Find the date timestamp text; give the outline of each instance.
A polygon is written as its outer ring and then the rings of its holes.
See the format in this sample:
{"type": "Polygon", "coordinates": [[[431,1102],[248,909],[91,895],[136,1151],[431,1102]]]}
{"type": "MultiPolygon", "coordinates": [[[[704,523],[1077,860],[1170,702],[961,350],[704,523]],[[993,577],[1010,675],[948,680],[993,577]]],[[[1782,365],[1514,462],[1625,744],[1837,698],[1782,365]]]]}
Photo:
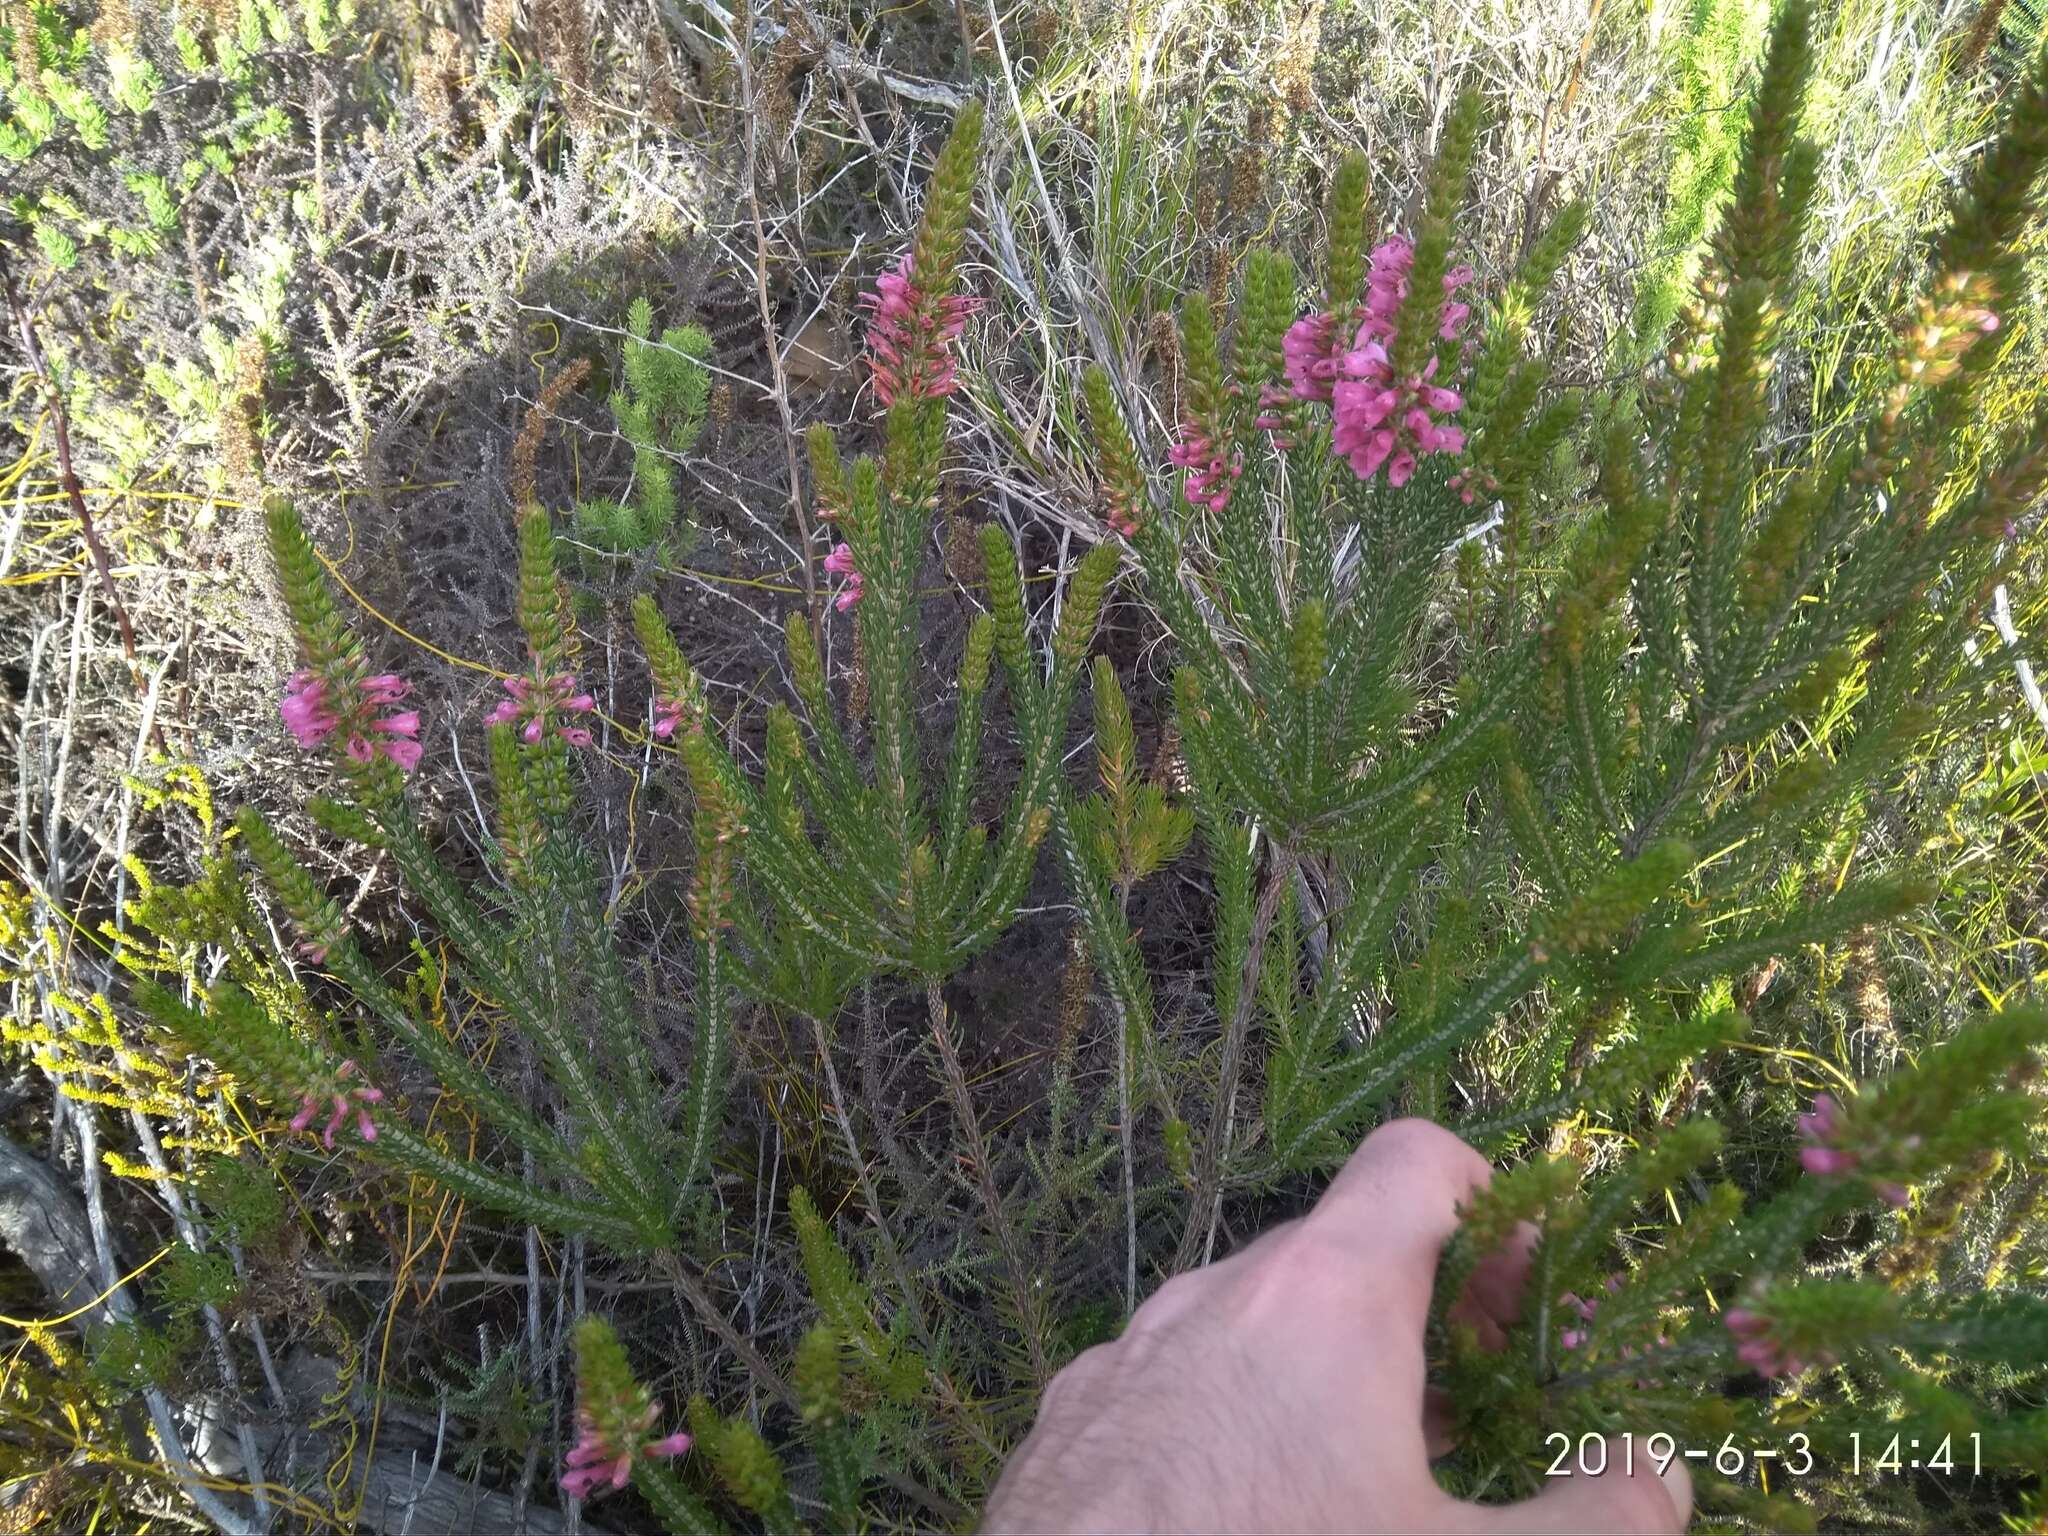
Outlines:
{"type": "MultiPolygon", "coordinates": [[[[1737,1478],[1752,1470],[1766,1474],[1775,1469],[1795,1478],[1810,1474],[1817,1464],[1808,1435],[1794,1432],[1778,1447],[1745,1446],[1732,1435],[1715,1448],[1681,1446],[1672,1435],[1663,1431],[1644,1436],[1628,1433],[1612,1437],[1591,1433],[1575,1436],[1556,1430],[1545,1437],[1545,1451],[1555,1453],[1544,1474],[1549,1477],[1600,1476],[1612,1468],[1633,1477],[1639,1462],[1661,1476],[1675,1460],[1709,1464],[1724,1477],[1737,1478]]],[[[1945,1435],[1936,1440],[1893,1434],[1884,1440],[1853,1432],[1849,1433],[1850,1475],[1918,1473],[1981,1476],[1981,1434],[1945,1435]]]]}
{"type": "Polygon", "coordinates": [[[1546,1471],[1548,1477],[1602,1476],[1611,1466],[1632,1478],[1639,1461],[1661,1477],[1674,1461],[1707,1462],[1725,1477],[1738,1478],[1751,1469],[1781,1462],[1783,1471],[1793,1477],[1808,1475],[1816,1464],[1808,1436],[1795,1433],[1781,1447],[1761,1448],[1744,1445],[1731,1435],[1716,1448],[1683,1447],[1666,1431],[1640,1437],[1630,1432],[1612,1438],[1590,1433],[1575,1437],[1560,1430],[1545,1436],[1545,1449],[1558,1452],[1546,1471]]]}

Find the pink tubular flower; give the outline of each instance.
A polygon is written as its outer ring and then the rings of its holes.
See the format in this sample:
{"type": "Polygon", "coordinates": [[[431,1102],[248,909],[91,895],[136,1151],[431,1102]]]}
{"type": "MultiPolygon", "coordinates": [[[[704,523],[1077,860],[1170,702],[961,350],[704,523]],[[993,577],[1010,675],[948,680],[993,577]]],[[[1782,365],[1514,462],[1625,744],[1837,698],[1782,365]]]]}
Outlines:
{"type": "Polygon", "coordinates": [[[657,699],[655,706],[655,716],[652,729],[657,738],[667,740],[671,738],[689,713],[685,702],[680,699],[657,699]]]}
{"type": "MultiPolygon", "coordinates": [[[[1433,356],[1420,374],[1396,378],[1391,360],[1392,345],[1413,265],[1413,245],[1396,236],[1372,251],[1366,294],[1355,329],[1347,339],[1331,313],[1317,313],[1299,319],[1282,340],[1286,371],[1297,398],[1332,402],[1334,450],[1365,480],[1385,469],[1389,485],[1403,487],[1412,476],[1419,459],[1432,453],[1462,453],[1465,434],[1447,420],[1465,404],[1458,391],[1434,383],[1438,364],[1433,356]]],[[[1462,265],[1445,274],[1437,334],[1441,340],[1456,340],[1471,309],[1451,296],[1474,278],[1471,268],[1462,265]]]]}
{"type": "Polygon", "coordinates": [[[1801,1152],[1801,1162],[1805,1172],[1824,1177],[1840,1176],[1854,1170],[1858,1161],[1856,1153],[1848,1150],[1816,1145],[1803,1148],[1801,1152]]]}
{"type": "Polygon", "coordinates": [[[588,729],[554,718],[589,712],[595,708],[593,695],[577,692],[574,674],[560,674],[544,678],[511,677],[503,680],[507,695],[486,717],[486,724],[520,723],[520,738],[528,744],[537,744],[552,731],[573,747],[588,747],[593,739],[588,729]]]}
{"type": "Polygon", "coordinates": [[[906,252],[895,268],[878,276],[875,292],[861,295],[858,302],[871,312],[867,340],[877,395],[886,408],[900,397],[939,398],[957,390],[956,365],[950,349],[963,332],[966,319],[979,305],[979,301],[965,296],[932,297],[914,281],[913,253],[906,252]]]}
{"type": "MultiPolygon", "coordinates": [[[[564,1492],[575,1498],[588,1498],[595,1490],[617,1491],[624,1488],[629,1480],[635,1455],[658,1459],[671,1458],[685,1453],[693,1443],[688,1433],[678,1432],[662,1438],[643,1440],[636,1446],[607,1435],[581,1406],[576,1415],[578,1438],[566,1455],[560,1485],[564,1492]]],[[[636,1437],[645,1435],[659,1414],[651,1402],[637,1421],[636,1437]]]]}
{"type": "Polygon", "coordinates": [[[327,684],[309,670],[302,669],[292,674],[286,683],[287,693],[279,706],[284,722],[301,748],[309,748],[318,744],[334,731],[340,720],[328,705],[327,684]]]}
{"type": "MultiPolygon", "coordinates": [[[[1817,1095],[1810,1110],[1797,1118],[1797,1127],[1808,1144],[1801,1148],[1800,1163],[1805,1172],[1816,1177],[1831,1178],[1852,1174],[1865,1165],[1867,1148],[1854,1145],[1855,1128],[1850,1126],[1838,1100],[1827,1092],[1817,1095]]],[[[1892,1180],[1872,1178],[1870,1187],[1890,1206],[1904,1209],[1911,1197],[1906,1185],[1892,1180]]],[[[1909,1152],[1918,1139],[1909,1137],[1900,1146],[1909,1152]]]]}
{"type": "Polygon", "coordinates": [[[1824,1141],[1836,1135],[1841,1130],[1842,1120],[1839,1104],[1831,1093],[1822,1093],[1816,1097],[1809,1112],[1797,1117],[1797,1127],[1803,1135],[1818,1141],[1824,1141]]]}
{"type": "Polygon", "coordinates": [[[347,1085],[347,1079],[360,1075],[355,1061],[347,1059],[337,1070],[331,1083],[309,1088],[300,1095],[300,1108],[288,1124],[295,1134],[307,1130],[324,1107],[331,1103],[332,1109],[320,1139],[325,1148],[332,1151],[336,1133],[352,1114],[360,1138],[367,1143],[377,1140],[377,1128],[370,1114],[370,1106],[380,1103],[384,1096],[381,1090],[366,1084],[347,1085]]]}
{"type": "Polygon", "coordinates": [[[1228,504],[1236,480],[1243,472],[1234,451],[1221,446],[1196,423],[1184,423],[1177,441],[1170,447],[1168,457],[1173,464],[1188,471],[1183,488],[1184,497],[1190,505],[1207,507],[1211,512],[1221,512],[1228,504]]]}
{"type": "MultiPolygon", "coordinates": [[[[1598,1309],[1598,1300],[1588,1301],[1568,1291],[1560,1299],[1560,1304],[1576,1313],[1582,1325],[1591,1323],[1598,1309]]],[[[1590,1329],[1585,1326],[1569,1326],[1561,1331],[1560,1339],[1561,1347],[1568,1351],[1579,1349],[1590,1338],[1590,1329]]]]}
{"type": "Polygon", "coordinates": [[[419,727],[419,717],[416,711],[401,711],[389,716],[369,722],[364,732],[350,735],[344,750],[353,761],[365,764],[382,754],[404,771],[411,771],[420,760],[422,749],[416,738],[419,727]]]}
{"type": "Polygon", "coordinates": [[[850,545],[841,541],[827,556],[823,562],[823,568],[827,573],[846,577],[846,585],[835,601],[835,608],[841,611],[849,610],[859,602],[864,594],[863,576],[855,564],[850,545]]]}
{"type": "Polygon", "coordinates": [[[1790,1352],[1782,1341],[1774,1336],[1774,1321],[1750,1308],[1729,1308],[1723,1315],[1724,1326],[1741,1341],[1736,1351],[1737,1358],[1761,1375],[1767,1377],[1786,1377],[1800,1375],[1812,1365],[1833,1363],[1825,1355],[1809,1361],[1790,1352]]]}
{"type": "Polygon", "coordinates": [[[1469,466],[1449,478],[1448,487],[1457,493],[1464,505],[1471,506],[1482,494],[1490,499],[1499,491],[1499,483],[1491,474],[1475,466],[1469,466]]]}
{"type": "Polygon", "coordinates": [[[1274,446],[1283,450],[1294,447],[1293,431],[1295,424],[1295,397],[1286,387],[1269,383],[1262,386],[1259,398],[1259,412],[1254,421],[1255,427],[1272,434],[1274,446]]]}
{"type": "Polygon", "coordinates": [[[1334,316],[1327,312],[1316,312],[1298,319],[1283,336],[1282,347],[1285,373],[1297,397],[1304,400],[1330,400],[1332,385],[1341,375],[1343,347],[1337,344],[1334,316]]]}
{"type": "Polygon", "coordinates": [[[378,712],[405,699],[413,690],[395,674],[378,674],[352,684],[345,681],[338,686],[310,670],[301,669],[289,678],[279,712],[300,747],[311,748],[339,733],[346,757],[362,766],[382,755],[407,773],[418,765],[422,749],[417,739],[421,719],[416,711],[401,710],[379,716],[378,712]]]}

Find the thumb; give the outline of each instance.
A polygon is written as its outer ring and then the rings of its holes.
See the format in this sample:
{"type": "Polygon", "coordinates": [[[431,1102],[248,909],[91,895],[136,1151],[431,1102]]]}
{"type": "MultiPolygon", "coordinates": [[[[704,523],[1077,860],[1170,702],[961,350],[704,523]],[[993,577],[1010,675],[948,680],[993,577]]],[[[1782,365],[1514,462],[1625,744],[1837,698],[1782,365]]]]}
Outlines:
{"type": "Polygon", "coordinates": [[[1673,1457],[1660,1477],[1655,1462],[1645,1455],[1640,1435],[1634,1440],[1631,1472],[1629,1446],[1619,1438],[1608,1438],[1604,1462],[1596,1455],[1596,1442],[1587,1441],[1585,1457],[1574,1455],[1568,1463],[1570,1475],[1558,1475],[1539,1496],[1516,1505],[1488,1510],[1491,1522],[1481,1528],[1493,1536],[1682,1536],[1690,1522],[1693,1501],[1690,1477],[1682,1457],[1673,1457]],[[1597,1477],[1581,1470],[1588,1461],[1606,1466],[1597,1477]]]}

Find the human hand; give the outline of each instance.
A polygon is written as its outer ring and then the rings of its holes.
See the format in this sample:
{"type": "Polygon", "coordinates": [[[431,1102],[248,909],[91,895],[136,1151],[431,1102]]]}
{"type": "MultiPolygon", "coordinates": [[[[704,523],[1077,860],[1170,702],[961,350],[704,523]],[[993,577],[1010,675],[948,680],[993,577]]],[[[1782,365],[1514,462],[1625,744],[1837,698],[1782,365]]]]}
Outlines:
{"type": "MultiPolygon", "coordinates": [[[[1447,1448],[1426,1397],[1424,1335],[1439,1252],[1458,1225],[1457,1206],[1491,1178],[1486,1160],[1450,1133],[1423,1120],[1399,1120],[1372,1132],[1308,1215],[1267,1233],[1228,1259],[1170,1280],[1138,1309],[1121,1338],[1086,1351],[1049,1382],[1034,1429],[1011,1460],[984,1514],[983,1533],[1180,1531],[1418,1533],[1422,1536],[1680,1536],[1690,1519],[1692,1492],[1683,1461],[1674,1459],[1662,1480],[1645,1465],[1626,1475],[1616,1454],[1605,1476],[1572,1476],[1519,1506],[1483,1507],[1455,1500],[1432,1480],[1428,1457],[1447,1448]]],[[[1453,1313],[1496,1347],[1519,1302],[1534,1230],[1516,1246],[1481,1262],[1453,1313]]]]}

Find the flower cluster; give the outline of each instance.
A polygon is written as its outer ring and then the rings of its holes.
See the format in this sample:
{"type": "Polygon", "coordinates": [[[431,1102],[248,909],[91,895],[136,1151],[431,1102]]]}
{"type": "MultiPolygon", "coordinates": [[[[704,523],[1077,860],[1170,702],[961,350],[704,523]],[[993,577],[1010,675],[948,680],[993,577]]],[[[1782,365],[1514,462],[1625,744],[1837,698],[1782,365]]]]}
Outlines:
{"type": "Polygon", "coordinates": [[[1590,1336],[1590,1325],[1598,1310],[1599,1300],[1588,1301],[1568,1291],[1560,1299],[1560,1304],[1577,1315],[1579,1326],[1568,1326],[1561,1331],[1560,1344],[1567,1351],[1576,1350],[1583,1346],[1590,1336]]]}
{"type": "MultiPolygon", "coordinates": [[[[1839,1177],[1856,1171],[1864,1160],[1864,1150],[1854,1145],[1841,1106],[1832,1094],[1822,1093],[1816,1097],[1809,1112],[1798,1117],[1798,1128],[1807,1141],[1801,1152],[1801,1165],[1807,1173],[1821,1177],[1839,1177]]],[[[1908,1203],[1909,1193],[1905,1185],[1889,1180],[1873,1180],[1873,1187],[1880,1197],[1895,1208],[1902,1208],[1908,1203]]]]}
{"type": "Polygon", "coordinates": [[[959,295],[933,296],[917,283],[914,272],[914,252],[906,252],[894,269],[879,276],[875,292],[861,295],[859,301],[870,313],[867,341],[876,392],[885,408],[903,397],[935,399],[949,395],[957,390],[957,371],[951,345],[961,336],[968,316],[978,307],[979,300],[959,295]]]}
{"type": "MultiPolygon", "coordinates": [[[[635,1454],[651,1458],[669,1458],[685,1453],[692,1443],[689,1434],[679,1431],[663,1438],[646,1440],[637,1447],[607,1436],[580,1409],[577,1416],[578,1439],[565,1456],[565,1469],[560,1480],[563,1491],[573,1497],[586,1498],[603,1486],[614,1492],[624,1488],[630,1477],[635,1454]]],[[[638,1422],[642,1433],[653,1426],[658,1411],[650,1402],[638,1422]]]]}
{"type": "Polygon", "coordinates": [[[1104,520],[1111,530],[1126,539],[1135,539],[1142,525],[1142,506],[1131,498],[1111,492],[1105,498],[1104,520]]]}
{"type": "Polygon", "coordinates": [[[1751,1309],[1738,1307],[1728,1309],[1723,1316],[1724,1325],[1741,1341],[1736,1351],[1737,1357],[1764,1377],[1786,1377],[1799,1375],[1814,1364],[1828,1365],[1833,1361],[1823,1353],[1810,1360],[1795,1355],[1776,1334],[1772,1320],[1751,1309]]]}
{"type": "Polygon", "coordinates": [[[587,747],[593,741],[589,730],[569,722],[569,717],[594,710],[594,699],[588,692],[576,692],[576,677],[567,673],[541,678],[510,677],[503,680],[507,695],[486,717],[486,724],[520,724],[520,738],[529,744],[539,744],[551,731],[573,747],[587,747]]]}
{"type": "MultiPolygon", "coordinates": [[[[1175,466],[1188,471],[1183,488],[1185,499],[1190,505],[1205,506],[1212,512],[1221,512],[1228,504],[1236,479],[1242,474],[1242,464],[1234,450],[1219,434],[1197,423],[1183,423],[1178,439],[1169,449],[1169,459],[1175,466]]],[[[1126,531],[1112,516],[1111,525],[1127,536],[1136,531],[1135,521],[1126,531]]]]}
{"type": "Polygon", "coordinates": [[[1494,475],[1479,466],[1471,466],[1451,476],[1447,487],[1457,493],[1464,505],[1471,506],[1483,495],[1490,500],[1500,491],[1500,484],[1494,475]]]}
{"type": "MultiPolygon", "coordinates": [[[[1559,1341],[1562,1349],[1569,1352],[1584,1348],[1592,1337],[1591,1326],[1600,1309],[1601,1298],[1586,1299],[1567,1291],[1559,1299],[1560,1306],[1577,1317],[1577,1322],[1566,1326],[1560,1331],[1559,1341]]],[[[1619,1358],[1625,1360],[1636,1358],[1652,1348],[1668,1348],[1672,1341],[1660,1332],[1650,1344],[1624,1344],[1619,1351],[1619,1358]]],[[[1611,1295],[1620,1293],[1623,1287],[1623,1277],[1617,1274],[1608,1276],[1604,1288],[1611,1295]]],[[[1647,1389],[1652,1383],[1644,1378],[1638,1383],[1647,1389]]]]}
{"type": "MultiPolygon", "coordinates": [[[[1329,401],[1333,412],[1333,447],[1363,480],[1385,469],[1389,484],[1400,487],[1412,476],[1418,459],[1432,453],[1458,453],[1464,448],[1464,432],[1447,421],[1465,404],[1458,391],[1434,383],[1439,361],[1433,356],[1418,375],[1396,376],[1391,351],[1413,264],[1413,248],[1409,241],[1394,237],[1372,251],[1366,297],[1353,328],[1331,312],[1315,312],[1295,322],[1281,342],[1285,371],[1297,399],[1329,401]]],[[[1470,313],[1470,307],[1452,296],[1474,278],[1470,267],[1461,266],[1445,274],[1437,334],[1440,340],[1456,340],[1470,313]]],[[[1279,414],[1270,410],[1260,421],[1280,423],[1279,414]]]]}
{"type": "Polygon", "coordinates": [[[416,710],[381,713],[410,695],[412,687],[393,673],[377,674],[357,683],[344,679],[331,679],[308,668],[291,674],[279,709],[285,724],[301,748],[311,748],[338,734],[348,759],[364,766],[382,755],[403,771],[411,771],[419,762],[422,750],[417,738],[420,721],[416,710]]]}
{"type": "MultiPolygon", "coordinates": [[[[1273,435],[1274,446],[1282,450],[1291,449],[1296,444],[1293,434],[1296,397],[1290,388],[1269,382],[1261,387],[1258,401],[1259,413],[1253,422],[1256,427],[1273,435]]],[[[1294,372],[1290,358],[1289,373],[1294,372]]]]}
{"type": "Polygon", "coordinates": [[[846,577],[846,585],[835,600],[835,608],[843,612],[855,606],[864,594],[863,578],[857,567],[849,544],[841,541],[824,560],[823,567],[827,573],[846,577]]]}
{"type": "Polygon", "coordinates": [[[300,1095],[300,1108],[288,1124],[294,1133],[306,1131],[322,1110],[331,1103],[331,1113],[321,1136],[322,1145],[332,1151],[336,1133],[352,1114],[359,1135],[365,1143],[377,1140],[377,1129],[370,1113],[370,1106],[380,1103],[384,1096],[381,1090],[363,1083],[348,1086],[347,1079],[361,1076],[354,1060],[346,1060],[338,1068],[331,1083],[308,1089],[300,1095]]]}

